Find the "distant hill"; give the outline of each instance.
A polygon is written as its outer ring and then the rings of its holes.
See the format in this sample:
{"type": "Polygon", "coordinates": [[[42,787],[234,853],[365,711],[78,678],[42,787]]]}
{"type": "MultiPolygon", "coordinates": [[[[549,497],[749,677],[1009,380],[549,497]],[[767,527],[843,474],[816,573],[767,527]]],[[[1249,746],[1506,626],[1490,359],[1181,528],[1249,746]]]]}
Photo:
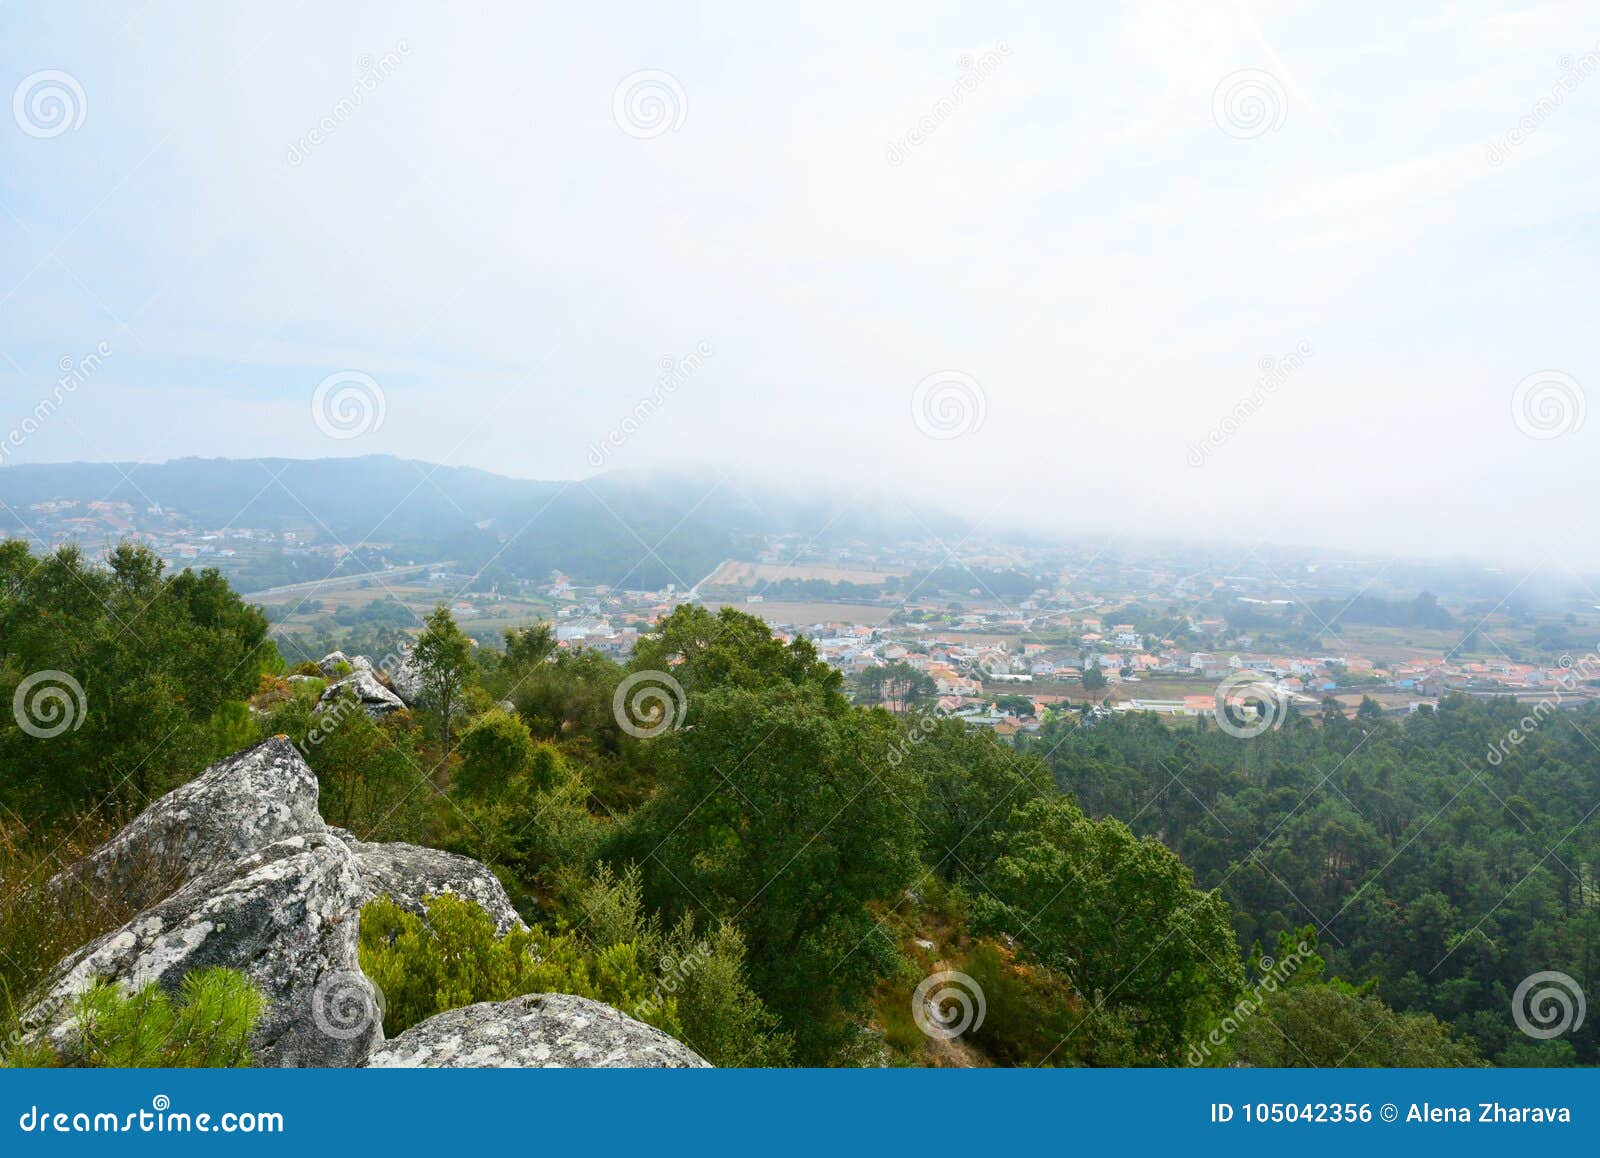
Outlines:
{"type": "MultiPolygon", "coordinates": [[[[578,482],[521,480],[466,467],[443,466],[388,456],[324,459],[183,459],[157,464],[72,463],[11,466],[0,470],[0,502],[18,510],[50,500],[127,502],[140,512],[153,503],[183,514],[205,531],[227,526],[306,531],[351,547],[384,546],[390,559],[455,560],[491,581],[497,574],[539,578],[558,568],[578,581],[646,588],[694,584],[725,558],[742,553],[764,535],[793,533],[821,547],[856,538],[874,541],[962,534],[959,524],[936,512],[853,502],[843,494],[798,495],[700,472],[613,474],[578,482]]],[[[21,518],[0,508],[0,522],[10,534],[24,533],[21,518]]]]}

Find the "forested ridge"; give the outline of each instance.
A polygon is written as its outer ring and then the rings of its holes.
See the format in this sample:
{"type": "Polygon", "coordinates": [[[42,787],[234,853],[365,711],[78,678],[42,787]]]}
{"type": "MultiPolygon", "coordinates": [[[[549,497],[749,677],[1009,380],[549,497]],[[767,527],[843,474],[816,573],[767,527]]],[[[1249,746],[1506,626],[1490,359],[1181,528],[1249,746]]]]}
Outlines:
{"type": "Polygon", "coordinates": [[[373,715],[355,703],[340,664],[288,663],[267,636],[267,624],[213,573],[168,575],[148,551],[127,546],[96,562],[68,550],[43,558],[0,544],[0,698],[24,703],[42,671],[68,677],[80,694],[59,730],[20,710],[0,719],[0,1013],[13,1018],[48,963],[119,921],[106,904],[69,910],[40,897],[36,884],[152,800],[220,757],[275,733],[291,739],[319,779],[322,815],[359,838],[449,849],[490,864],[532,929],[503,935],[474,904],[442,900],[423,918],[374,903],[362,917],[362,967],[390,993],[391,1031],[443,1009],[530,992],[571,992],[605,1001],[674,1035],[718,1065],[1368,1065],[1593,1064],[1593,1026],[1544,1042],[1518,1032],[1508,994],[1528,973],[1559,969],[1594,991],[1597,753],[1583,738],[1594,716],[1548,720],[1496,766],[1484,754],[1520,714],[1506,705],[1452,701],[1399,725],[1372,717],[1293,720],[1253,740],[1135,717],[1092,723],[1064,716],[1020,749],[960,722],[851,703],[843,680],[803,638],[786,643],[744,613],[679,606],[622,666],[592,651],[558,647],[549,624],[508,632],[499,648],[472,646],[441,607],[414,644],[415,708],[373,715]]]}
{"type": "Polygon", "coordinates": [[[1534,712],[1510,699],[1470,700],[1457,694],[1397,722],[1368,710],[1349,720],[1335,710],[1316,720],[1292,716],[1282,728],[1242,741],[1216,728],[1166,727],[1152,717],[1130,716],[1085,729],[1052,724],[1030,746],[1047,753],[1053,776],[1091,815],[1122,817],[1139,833],[1158,837],[1192,867],[1201,886],[1220,889],[1241,944],[1270,939],[1278,930],[1312,922],[1329,967],[1343,976],[1370,979],[1390,1004],[1447,1019],[1475,1040],[1486,1057],[1532,1062],[1575,1058],[1594,1065],[1598,1040],[1591,1022],[1561,1041],[1531,1042],[1504,1016],[1518,981],[1536,972],[1559,969],[1591,992],[1600,962],[1600,710],[1534,712]]]}

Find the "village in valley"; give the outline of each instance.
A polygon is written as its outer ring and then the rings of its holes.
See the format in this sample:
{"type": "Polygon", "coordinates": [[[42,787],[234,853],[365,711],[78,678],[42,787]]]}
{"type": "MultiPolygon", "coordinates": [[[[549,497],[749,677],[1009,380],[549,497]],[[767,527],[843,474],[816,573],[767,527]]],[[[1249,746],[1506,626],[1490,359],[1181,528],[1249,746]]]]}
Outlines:
{"type": "Polygon", "coordinates": [[[1213,552],[1107,543],[1060,546],[991,544],[957,550],[936,539],[885,546],[858,541],[819,547],[799,535],[770,535],[745,560],[726,559],[705,575],[650,590],[585,581],[563,574],[485,578],[454,562],[418,560],[382,543],[350,548],[315,529],[198,528],[176,512],[119,503],[37,503],[21,513],[39,546],[144,541],[175,567],[217,567],[272,616],[278,631],[328,639],[377,624],[407,632],[441,602],[479,643],[494,645],[507,628],[550,619],[562,648],[591,648],[625,660],[641,634],[682,603],[733,608],[764,619],[781,638],[806,637],[860,699],[952,716],[1003,735],[1037,731],[1053,714],[1147,712],[1175,718],[1214,716],[1220,686],[1248,681],[1298,713],[1353,712],[1367,701],[1386,714],[1408,714],[1450,692],[1552,700],[1569,707],[1600,696],[1600,662],[1594,655],[1600,612],[1583,599],[1541,608],[1496,595],[1492,572],[1439,569],[1418,577],[1399,563],[1287,551],[1213,552]],[[1420,586],[1430,579],[1445,588],[1438,597],[1420,586]]]}

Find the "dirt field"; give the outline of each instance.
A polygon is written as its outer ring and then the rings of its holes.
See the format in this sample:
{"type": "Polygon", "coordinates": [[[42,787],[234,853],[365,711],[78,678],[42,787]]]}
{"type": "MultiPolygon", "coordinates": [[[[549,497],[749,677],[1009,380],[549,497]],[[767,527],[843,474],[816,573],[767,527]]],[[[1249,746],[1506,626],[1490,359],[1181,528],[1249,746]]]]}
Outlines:
{"type": "Polygon", "coordinates": [[[816,623],[840,622],[873,626],[883,623],[899,609],[893,605],[878,606],[840,603],[800,603],[768,602],[749,604],[739,601],[708,601],[705,606],[715,610],[723,606],[728,606],[758,617],[773,625],[783,624],[807,626],[816,623]]]}
{"type": "Polygon", "coordinates": [[[802,580],[819,580],[865,584],[881,584],[888,575],[904,575],[904,571],[878,571],[821,564],[771,564],[730,561],[723,563],[707,582],[707,586],[758,587],[763,584],[787,579],[802,580]]]}

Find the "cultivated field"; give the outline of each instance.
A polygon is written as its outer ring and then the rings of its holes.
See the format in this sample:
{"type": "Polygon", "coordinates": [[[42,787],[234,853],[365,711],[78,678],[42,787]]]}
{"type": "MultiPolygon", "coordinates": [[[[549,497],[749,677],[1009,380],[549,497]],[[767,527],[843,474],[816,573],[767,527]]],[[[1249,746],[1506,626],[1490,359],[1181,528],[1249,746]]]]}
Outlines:
{"type": "Polygon", "coordinates": [[[725,601],[707,600],[705,605],[713,610],[726,606],[754,615],[773,625],[805,625],[838,622],[874,626],[884,623],[899,609],[893,605],[878,606],[867,604],[812,602],[799,603],[769,601],[756,604],[748,604],[742,601],[725,601]]]}
{"type": "Polygon", "coordinates": [[[706,581],[706,586],[758,587],[763,584],[785,580],[818,580],[864,584],[880,584],[890,575],[904,575],[904,571],[880,571],[823,564],[777,564],[755,563],[727,560],[706,581]]]}

